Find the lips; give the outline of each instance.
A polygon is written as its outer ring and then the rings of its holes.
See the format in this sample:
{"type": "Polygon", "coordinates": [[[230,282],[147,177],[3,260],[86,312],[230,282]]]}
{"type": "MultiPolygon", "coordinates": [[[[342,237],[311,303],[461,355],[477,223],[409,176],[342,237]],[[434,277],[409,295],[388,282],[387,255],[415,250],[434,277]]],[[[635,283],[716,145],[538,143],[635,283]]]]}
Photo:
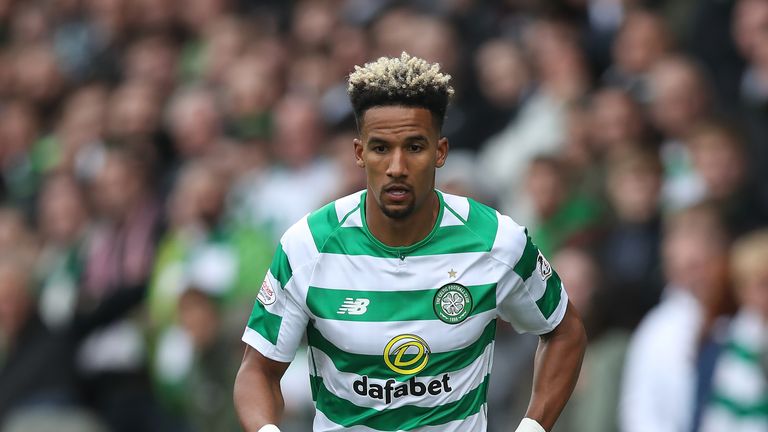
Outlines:
{"type": "Polygon", "coordinates": [[[406,200],[408,196],[411,192],[411,188],[405,185],[390,185],[383,189],[384,194],[389,200],[394,201],[402,201],[406,200]]]}

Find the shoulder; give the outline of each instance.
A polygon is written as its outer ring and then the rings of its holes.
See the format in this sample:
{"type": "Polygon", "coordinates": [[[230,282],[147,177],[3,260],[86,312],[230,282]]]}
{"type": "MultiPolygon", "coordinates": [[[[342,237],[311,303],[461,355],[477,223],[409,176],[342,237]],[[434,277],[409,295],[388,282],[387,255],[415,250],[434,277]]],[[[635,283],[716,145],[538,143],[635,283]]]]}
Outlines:
{"type": "Polygon", "coordinates": [[[498,219],[499,213],[494,209],[473,199],[462,196],[439,192],[445,207],[441,223],[441,227],[457,225],[463,225],[478,240],[486,246],[484,250],[490,250],[493,245],[498,229],[498,219]]]}
{"type": "Polygon", "coordinates": [[[484,246],[484,250],[488,252],[492,258],[511,268],[525,264],[530,261],[535,264],[538,254],[538,250],[528,236],[526,228],[520,225],[507,215],[503,215],[494,208],[470,198],[450,194],[442,193],[446,209],[441,226],[449,224],[464,225],[484,246]]]}
{"type": "Polygon", "coordinates": [[[363,191],[360,191],[333,201],[318,209],[306,215],[287,230],[280,240],[280,246],[288,257],[293,267],[299,267],[314,260],[328,240],[344,223],[348,217],[358,209],[363,191]]]}

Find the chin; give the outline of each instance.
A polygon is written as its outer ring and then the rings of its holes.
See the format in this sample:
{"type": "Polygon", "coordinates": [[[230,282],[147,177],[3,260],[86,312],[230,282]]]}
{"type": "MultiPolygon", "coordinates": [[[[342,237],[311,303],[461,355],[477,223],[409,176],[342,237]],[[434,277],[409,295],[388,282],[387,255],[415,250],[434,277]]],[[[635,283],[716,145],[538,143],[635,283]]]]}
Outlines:
{"type": "Polygon", "coordinates": [[[383,205],[381,209],[384,215],[392,219],[403,219],[409,216],[413,213],[414,207],[413,205],[408,205],[403,207],[399,206],[389,206],[383,205]]]}

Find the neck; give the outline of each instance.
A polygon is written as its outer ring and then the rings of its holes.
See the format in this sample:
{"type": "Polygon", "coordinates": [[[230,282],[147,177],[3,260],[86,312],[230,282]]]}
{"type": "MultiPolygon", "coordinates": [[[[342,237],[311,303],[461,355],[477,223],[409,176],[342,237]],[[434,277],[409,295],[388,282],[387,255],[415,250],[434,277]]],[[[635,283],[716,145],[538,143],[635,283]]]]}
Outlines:
{"type": "Polygon", "coordinates": [[[427,200],[409,216],[402,218],[390,218],[383,213],[369,191],[366,197],[365,210],[368,228],[372,235],[387,246],[396,247],[410,246],[425,238],[432,230],[436,222],[440,207],[440,203],[436,192],[431,193],[427,200]]]}

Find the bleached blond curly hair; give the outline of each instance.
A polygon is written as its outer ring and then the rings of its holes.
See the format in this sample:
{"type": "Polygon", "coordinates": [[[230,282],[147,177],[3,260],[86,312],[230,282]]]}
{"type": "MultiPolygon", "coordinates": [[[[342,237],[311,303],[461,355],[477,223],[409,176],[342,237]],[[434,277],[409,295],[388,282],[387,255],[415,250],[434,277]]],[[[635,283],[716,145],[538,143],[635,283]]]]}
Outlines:
{"type": "Polygon", "coordinates": [[[431,64],[422,59],[403,52],[399,58],[382,57],[361,67],[355,65],[355,70],[349,75],[348,92],[358,124],[359,125],[366,110],[376,106],[409,106],[426,108],[431,111],[438,127],[442,127],[447,106],[454,93],[454,89],[449,84],[451,76],[441,72],[439,64],[431,64]]]}

